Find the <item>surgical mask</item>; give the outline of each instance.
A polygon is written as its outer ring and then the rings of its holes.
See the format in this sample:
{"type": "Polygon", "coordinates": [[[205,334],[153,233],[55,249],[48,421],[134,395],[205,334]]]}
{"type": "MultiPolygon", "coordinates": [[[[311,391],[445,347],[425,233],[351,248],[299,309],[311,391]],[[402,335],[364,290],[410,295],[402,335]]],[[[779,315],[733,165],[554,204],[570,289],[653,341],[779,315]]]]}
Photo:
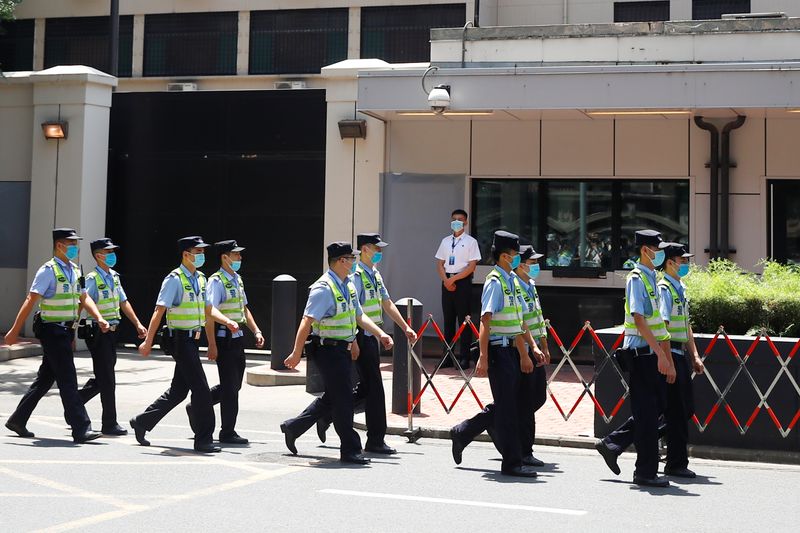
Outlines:
{"type": "Polygon", "coordinates": [[[452,231],[457,232],[461,231],[464,227],[464,222],[459,220],[452,220],[450,226],[452,230],[452,231]]]}
{"type": "Polygon", "coordinates": [[[78,257],[79,251],[79,246],[77,245],[68,245],[66,248],[65,254],[67,258],[71,261],[76,259],[78,257]]]}
{"type": "Polygon", "coordinates": [[[521,262],[521,256],[519,255],[515,255],[511,261],[510,265],[512,270],[516,269],[520,264],[521,262]]]}
{"type": "Polygon", "coordinates": [[[373,254],[372,259],[372,263],[374,264],[378,264],[382,259],[382,252],[377,252],[373,254]]]}
{"type": "Polygon", "coordinates": [[[540,265],[538,264],[533,264],[532,266],[531,264],[529,271],[529,275],[531,278],[535,278],[539,275],[540,271],[540,265]]]}
{"type": "Polygon", "coordinates": [[[656,268],[657,267],[661,266],[664,262],[665,258],[665,251],[661,250],[659,250],[655,252],[655,255],[653,259],[653,264],[656,268]]]}
{"type": "Polygon", "coordinates": [[[241,260],[237,261],[232,261],[230,267],[231,265],[231,269],[235,272],[238,272],[241,266],[241,260]]]}
{"type": "Polygon", "coordinates": [[[117,262],[117,258],[116,254],[114,252],[106,254],[104,258],[106,266],[110,268],[115,266],[117,262]]]}
{"type": "Polygon", "coordinates": [[[194,256],[193,264],[196,268],[200,268],[204,265],[205,261],[205,254],[203,253],[199,253],[194,256]]]}
{"type": "Polygon", "coordinates": [[[350,271],[351,274],[355,274],[357,270],[357,261],[354,260],[351,266],[350,271]]]}
{"type": "Polygon", "coordinates": [[[677,272],[679,277],[684,277],[688,275],[689,271],[689,264],[680,264],[677,272]]]}

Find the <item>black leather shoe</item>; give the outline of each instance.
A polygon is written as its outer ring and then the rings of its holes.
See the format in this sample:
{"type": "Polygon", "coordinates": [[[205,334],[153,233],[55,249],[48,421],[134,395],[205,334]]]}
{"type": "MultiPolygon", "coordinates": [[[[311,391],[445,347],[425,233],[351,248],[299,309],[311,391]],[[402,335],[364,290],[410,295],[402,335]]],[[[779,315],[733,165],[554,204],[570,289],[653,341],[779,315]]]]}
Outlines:
{"type": "Polygon", "coordinates": [[[280,426],[281,431],[285,434],[285,442],[287,447],[292,454],[297,455],[298,452],[295,443],[297,436],[292,433],[288,428],[284,422],[280,426]]]}
{"type": "Polygon", "coordinates": [[[221,452],[221,448],[210,443],[204,444],[197,444],[194,446],[194,450],[199,453],[216,453],[221,452]]]}
{"type": "Polygon", "coordinates": [[[220,435],[219,440],[220,443],[233,444],[242,445],[249,444],[249,440],[240,436],[236,433],[232,433],[234,434],[224,436],[220,435]]]}
{"type": "Polygon", "coordinates": [[[544,462],[540,460],[531,454],[523,457],[522,462],[524,466],[540,467],[544,466],[544,462]]]}
{"type": "Polygon", "coordinates": [[[389,446],[384,442],[377,445],[367,443],[365,447],[365,451],[371,453],[387,455],[392,455],[397,453],[397,450],[389,446]]]}
{"type": "Polygon", "coordinates": [[[617,463],[618,456],[611,450],[603,440],[599,440],[595,445],[596,450],[601,454],[610,470],[616,475],[619,475],[621,471],[617,463]]]}
{"type": "Polygon", "coordinates": [[[638,485],[643,486],[648,486],[652,487],[665,488],[670,486],[668,479],[664,476],[656,476],[652,478],[646,478],[635,474],[633,478],[633,482],[638,485]]]}
{"type": "Polygon", "coordinates": [[[85,432],[77,435],[73,435],[73,441],[79,444],[94,440],[102,436],[101,432],[90,430],[92,429],[87,429],[85,432]]]}
{"type": "Polygon", "coordinates": [[[664,467],[664,474],[668,476],[692,479],[696,478],[696,473],[691,470],[687,468],[668,468],[664,467]]]}
{"type": "Polygon", "coordinates": [[[462,456],[465,445],[460,438],[457,431],[453,427],[450,431],[450,437],[452,441],[452,455],[454,460],[457,465],[461,464],[463,458],[462,456]]]}
{"type": "Polygon", "coordinates": [[[131,418],[129,423],[134,431],[135,437],[138,443],[142,446],[150,446],[150,442],[145,438],[146,429],[139,425],[135,418],[131,418]]]}
{"type": "Polygon", "coordinates": [[[500,472],[504,475],[516,477],[534,478],[537,477],[537,472],[533,470],[527,466],[518,466],[510,469],[502,470],[500,472]]]}
{"type": "Polygon", "coordinates": [[[341,462],[354,464],[365,465],[369,464],[371,462],[369,458],[366,457],[359,453],[360,454],[355,454],[343,455],[339,458],[341,462]]]}
{"type": "Polygon", "coordinates": [[[27,430],[25,426],[13,422],[9,420],[5,423],[5,427],[11,431],[15,432],[19,437],[28,438],[32,438],[35,436],[34,433],[27,430]]]}
{"type": "Polygon", "coordinates": [[[326,443],[326,430],[330,427],[331,423],[329,420],[319,419],[316,424],[316,428],[319,439],[322,443],[326,443]]]}
{"type": "Polygon", "coordinates": [[[193,433],[197,433],[196,432],[193,415],[192,404],[188,403],[185,408],[189,423],[191,429],[193,433]]]}
{"type": "Polygon", "coordinates": [[[118,424],[102,428],[102,434],[107,435],[116,436],[120,436],[127,435],[128,431],[124,428],[118,424]]]}

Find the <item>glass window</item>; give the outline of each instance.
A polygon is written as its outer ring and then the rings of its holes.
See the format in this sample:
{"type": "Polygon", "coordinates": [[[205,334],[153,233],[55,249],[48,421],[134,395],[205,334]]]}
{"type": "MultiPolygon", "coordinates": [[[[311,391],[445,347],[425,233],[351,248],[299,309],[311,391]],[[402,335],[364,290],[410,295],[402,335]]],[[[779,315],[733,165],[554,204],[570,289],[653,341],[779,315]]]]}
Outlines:
{"type": "Polygon", "coordinates": [[[0,71],[28,71],[33,69],[34,19],[25,20],[5,21],[0,22],[0,71]]]}
{"type": "Polygon", "coordinates": [[[618,2],[614,2],[614,22],[640,22],[663,21],[669,20],[670,10],[670,5],[669,0],[650,1],[618,2]]]}
{"type": "Polygon", "coordinates": [[[777,180],[769,182],[770,192],[770,239],[771,257],[777,260],[794,264],[800,264],[800,180],[777,180]]]}
{"type": "Polygon", "coordinates": [[[379,58],[390,63],[421,62],[430,61],[430,28],[460,28],[465,24],[466,10],[465,3],[455,4],[401,6],[365,7],[361,9],[361,58],[379,58]]]}
{"type": "Polygon", "coordinates": [[[685,180],[587,180],[481,179],[472,179],[471,223],[473,236],[479,241],[484,258],[483,263],[489,264],[489,253],[493,232],[503,228],[531,241],[538,252],[545,254],[544,268],[592,269],[607,271],[631,267],[637,256],[633,237],[636,230],[650,228],[661,232],[665,240],[689,244],[689,182],[685,180]]]}
{"type": "Polygon", "coordinates": [[[751,0],[692,0],[692,18],[695,20],[701,20],[720,19],[722,14],[743,13],[751,13],[751,0]]]}
{"type": "Polygon", "coordinates": [[[611,268],[612,233],[612,187],[610,181],[589,181],[581,182],[559,181],[550,181],[547,185],[547,234],[546,265],[553,267],[600,267],[611,268]]]}
{"type": "Polygon", "coordinates": [[[219,13],[190,13],[145,15],[144,58],[144,76],[236,75],[238,33],[238,12],[221,12],[219,13]]]}
{"type": "Polygon", "coordinates": [[[532,180],[474,180],[473,185],[472,224],[477,230],[472,233],[479,242],[484,264],[489,262],[492,238],[494,231],[502,229],[519,234],[523,240],[530,241],[536,248],[539,232],[538,212],[539,208],[539,182],[532,180]]]}
{"type": "Polygon", "coordinates": [[[250,74],[297,73],[319,73],[322,67],[347,59],[348,33],[348,9],[302,9],[300,10],[258,11],[251,12],[250,49],[250,74]]]}
{"type": "MultiPolygon", "coordinates": [[[[48,68],[59,65],[86,65],[105,72],[110,72],[109,63],[110,17],[73,17],[49,19],[46,20],[44,66],[48,68]]],[[[133,16],[120,16],[118,56],[118,77],[130,77],[132,73],[133,16]]]]}

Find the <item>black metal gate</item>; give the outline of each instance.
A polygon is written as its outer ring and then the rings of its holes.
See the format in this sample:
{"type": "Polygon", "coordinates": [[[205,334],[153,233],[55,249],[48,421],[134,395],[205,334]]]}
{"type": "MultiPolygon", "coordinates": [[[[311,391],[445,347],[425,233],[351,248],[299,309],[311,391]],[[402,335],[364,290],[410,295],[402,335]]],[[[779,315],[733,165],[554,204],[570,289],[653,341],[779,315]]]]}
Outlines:
{"type": "MultiPolygon", "coordinates": [[[[115,93],[112,100],[107,215],[107,234],[121,245],[119,265],[126,291],[142,322],[149,320],[162,278],[180,262],[176,242],[182,236],[200,234],[209,242],[234,238],[245,247],[242,270],[251,309],[265,335],[269,332],[272,278],[286,272],[298,278],[298,311],[303,309],[306,287],[319,275],[323,258],[324,189],[326,104],[323,90],[294,91],[246,91],[171,93],[115,93]]],[[[203,269],[208,276],[220,266],[212,250],[203,269]]],[[[135,340],[133,329],[125,322],[120,339],[128,343],[135,340]]]]}

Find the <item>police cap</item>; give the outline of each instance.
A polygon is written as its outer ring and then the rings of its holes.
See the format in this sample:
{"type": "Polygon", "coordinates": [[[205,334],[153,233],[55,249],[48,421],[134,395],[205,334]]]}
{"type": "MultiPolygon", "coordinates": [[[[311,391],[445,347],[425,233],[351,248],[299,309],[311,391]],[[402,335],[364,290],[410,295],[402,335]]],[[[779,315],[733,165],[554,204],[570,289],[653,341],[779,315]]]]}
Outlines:
{"type": "Polygon", "coordinates": [[[388,246],[388,243],[382,241],[381,237],[379,233],[362,233],[357,235],[357,248],[361,249],[360,248],[365,245],[372,244],[382,248],[383,247],[388,246]]]}
{"type": "Polygon", "coordinates": [[[352,255],[358,255],[360,252],[356,250],[354,251],[350,242],[343,241],[331,242],[326,248],[328,255],[329,260],[335,259],[343,256],[352,255]]]}
{"type": "Polygon", "coordinates": [[[111,250],[121,248],[114,244],[110,238],[105,237],[100,239],[95,240],[90,242],[91,251],[94,252],[98,250],[111,250]]]}
{"type": "Polygon", "coordinates": [[[647,230],[640,230],[635,232],[635,244],[637,247],[646,246],[652,246],[660,248],[665,248],[666,244],[663,240],[660,232],[653,230],[645,229],[647,230]]]}
{"type": "Polygon", "coordinates": [[[520,248],[521,261],[526,261],[529,259],[538,259],[544,256],[538,252],[537,254],[534,248],[530,245],[521,245],[520,248]]]}
{"type": "Polygon", "coordinates": [[[225,240],[214,243],[214,245],[218,252],[218,253],[223,254],[235,252],[240,252],[245,250],[245,248],[238,245],[237,240],[225,240]]]}
{"type": "Polygon", "coordinates": [[[209,244],[205,243],[201,236],[188,236],[178,240],[178,244],[179,250],[184,251],[194,248],[204,248],[209,246],[209,244]]]}
{"type": "Polygon", "coordinates": [[[62,240],[81,240],[83,237],[78,236],[75,230],[71,228],[57,228],[52,230],[52,235],[53,241],[62,240]]]}
{"type": "Polygon", "coordinates": [[[499,230],[494,233],[492,246],[492,250],[499,251],[511,249],[516,251],[520,250],[519,236],[515,234],[503,230],[499,230]]]}
{"type": "Polygon", "coordinates": [[[687,252],[686,246],[680,243],[672,242],[668,242],[664,248],[666,258],[680,257],[689,258],[695,255],[687,252]]]}

